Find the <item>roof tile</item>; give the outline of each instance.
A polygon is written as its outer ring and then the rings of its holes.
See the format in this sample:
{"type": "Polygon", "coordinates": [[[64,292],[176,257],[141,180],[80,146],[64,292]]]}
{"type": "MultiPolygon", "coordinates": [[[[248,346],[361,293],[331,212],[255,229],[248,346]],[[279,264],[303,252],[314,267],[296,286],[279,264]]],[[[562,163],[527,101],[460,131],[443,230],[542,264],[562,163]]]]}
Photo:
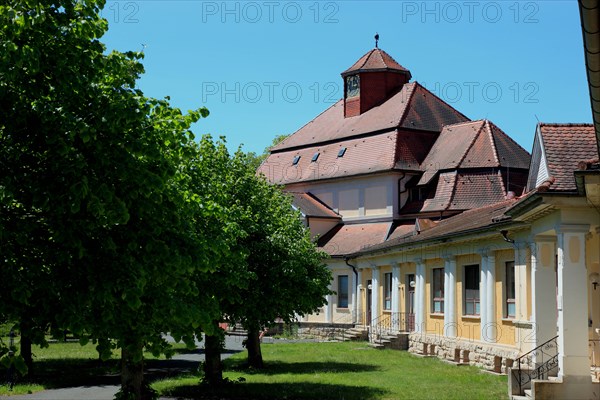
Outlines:
{"type": "Polygon", "coordinates": [[[391,226],[390,222],[384,223],[366,223],[358,224],[340,225],[331,232],[320,238],[318,244],[320,248],[332,256],[346,255],[360,250],[367,247],[385,242],[387,236],[391,226]]]}
{"type": "Polygon", "coordinates": [[[573,172],[578,169],[578,162],[587,160],[598,159],[598,153],[595,133],[593,124],[553,124],[541,123],[539,126],[544,148],[549,175],[556,180],[548,189],[548,191],[575,191],[577,188],[573,172]]]}
{"type": "Polygon", "coordinates": [[[341,219],[341,216],[319,200],[310,193],[287,192],[292,195],[292,205],[297,208],[307,217],[334,218],[341,219]]]}

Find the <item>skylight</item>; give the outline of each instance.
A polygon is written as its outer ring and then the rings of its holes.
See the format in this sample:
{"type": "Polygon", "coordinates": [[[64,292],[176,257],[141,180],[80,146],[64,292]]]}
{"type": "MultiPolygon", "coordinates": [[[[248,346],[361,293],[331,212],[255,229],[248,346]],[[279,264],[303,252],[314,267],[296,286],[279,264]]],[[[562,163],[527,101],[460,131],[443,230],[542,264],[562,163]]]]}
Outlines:
{"type": "Polygon", "coordinates": [[[293,160],[292,165],[297,165],[301,157],[300,155],[296,155],[293,160]]]}
{"type": "Polygon", "coordinates": [[[311,162],[316,162],[320,155],[319,151],[318,153],[317,151],[315,154],[314,152],[313,158],[312,156],[311,162]]]}
{"type": "Polygon", "coordinates": [[[337,155],[338,158],[343,157],[347,149],[346,147],[341,147],[337,155]]]}

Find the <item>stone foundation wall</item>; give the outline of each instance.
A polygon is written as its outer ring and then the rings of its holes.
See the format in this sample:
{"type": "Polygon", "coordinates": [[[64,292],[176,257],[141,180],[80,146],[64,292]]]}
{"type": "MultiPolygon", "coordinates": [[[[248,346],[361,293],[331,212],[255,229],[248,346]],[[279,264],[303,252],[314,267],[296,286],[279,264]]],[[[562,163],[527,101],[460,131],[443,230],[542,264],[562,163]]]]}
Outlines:
{"type": "Polygon", "coordinates": [[[506,346],[475,341],[468,341],[436,335],[430,335],[418,333],[411,333],[409,336],[409,352],[421,355],[434,356],[452,362],[473,365],[493,372],[506,374],[513,365],[514,360],[520,355],[518,349],[506,346]]]}

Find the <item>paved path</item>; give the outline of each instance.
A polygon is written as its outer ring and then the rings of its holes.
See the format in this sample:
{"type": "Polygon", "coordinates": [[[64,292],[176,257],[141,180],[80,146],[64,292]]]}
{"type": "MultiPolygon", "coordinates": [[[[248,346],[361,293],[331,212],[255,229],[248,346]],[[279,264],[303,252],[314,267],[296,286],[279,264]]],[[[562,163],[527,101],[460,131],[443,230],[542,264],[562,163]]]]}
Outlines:
{"type": "MultiPolygon", "coordinates": [[[[107,377],[107,384],[74,387],[70,388],[54,389],[38,392],[33,394],[16,396],[0,396],[0,399],[20,400],[112,400],[119,389],[119,376],[107,377]]],[[[151,367],[146,369],[146,374],[166,374],[178,370],[191,370],[198,367],[199,363],[204,360],[204,355],[203,342],[197,342],[198,350],[192,353],[182,354],[175,355],[171,360],[166,360],[157,362],[153,362],[151,367]]],[[[223,359],[243,350],[242,341],[245,338],[238,336],[226,336],[225,349],[222,354],[223,359]]]]}

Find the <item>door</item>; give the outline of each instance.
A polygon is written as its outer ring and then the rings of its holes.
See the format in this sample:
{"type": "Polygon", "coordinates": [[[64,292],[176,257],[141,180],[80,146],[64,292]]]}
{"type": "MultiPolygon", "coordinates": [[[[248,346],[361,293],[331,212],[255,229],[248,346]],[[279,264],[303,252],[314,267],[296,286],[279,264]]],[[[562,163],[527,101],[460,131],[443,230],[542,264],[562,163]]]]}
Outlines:
{"type": "Polygon", "coordinates": [[[415,317],[414,311],[415,297],[415,289],[416,283],[414,274],[407,274],[407,280],[406,285],[407,289],[406,296],[407,294],[406,305],[406,310],[407,316],[406,320],[407,326],[407,331],[411,332],[414,331],[415,317]]]}

